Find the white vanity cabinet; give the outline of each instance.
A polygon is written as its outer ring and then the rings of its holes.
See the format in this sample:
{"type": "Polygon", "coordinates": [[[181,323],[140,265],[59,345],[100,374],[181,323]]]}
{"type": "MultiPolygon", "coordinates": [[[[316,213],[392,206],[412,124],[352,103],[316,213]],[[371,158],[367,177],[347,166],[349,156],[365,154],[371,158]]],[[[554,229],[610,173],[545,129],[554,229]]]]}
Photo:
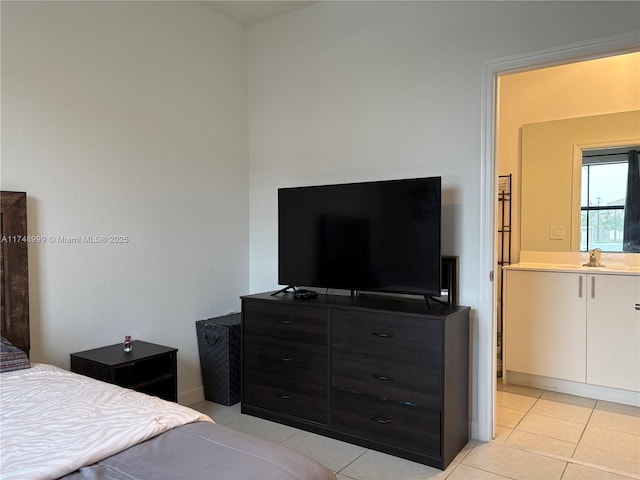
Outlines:
{"type": "Polygon", "coordinates": [[[640,275],[588,275],[587,320],[587,383],[592,384],[635,391],[640,391],[640,310],[636,310],[636,304],[640,304],[640,275]]]}
{"type": "Polygon", "coordinates": [[[585,336],[586,324],[585,274],[522,270],[506,270],[504,303],[505,309],[504,344],[504,360],[506,369],[529,374],[563,379],[578,382],[586,382],[586,340],[585,336]]]}
{"type": "Polygon", "coordinates": [[[522,269],[505,269],[504,318],[504,357],[505,370],[617,389],[640,391],[640,311],[635,308],[640,302],[640,275],[609,273],[586,273],[573,271],[522,269]]]}

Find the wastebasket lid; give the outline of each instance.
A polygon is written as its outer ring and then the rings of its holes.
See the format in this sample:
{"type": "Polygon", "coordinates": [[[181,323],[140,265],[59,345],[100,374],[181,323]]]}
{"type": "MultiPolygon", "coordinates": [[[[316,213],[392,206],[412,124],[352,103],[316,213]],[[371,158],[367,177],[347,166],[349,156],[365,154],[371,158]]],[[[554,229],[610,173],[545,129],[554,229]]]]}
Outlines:
{"type": "Polygon", "coordinates": [[[237,325],[241,323],[241,313],[233,313],[226,315],[197,321],[196,323],[202,323],[218,325],[223,326],[228,326],[237,325]]]}

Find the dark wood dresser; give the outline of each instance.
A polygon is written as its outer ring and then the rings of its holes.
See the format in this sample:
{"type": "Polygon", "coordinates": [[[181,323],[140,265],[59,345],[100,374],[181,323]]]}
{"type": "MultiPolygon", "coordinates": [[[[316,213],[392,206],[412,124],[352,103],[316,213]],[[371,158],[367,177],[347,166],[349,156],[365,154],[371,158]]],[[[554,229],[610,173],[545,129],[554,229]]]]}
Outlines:
{"type": "Polygon", "coordinates": [[[468,441],[469,423],[469,308],[434,305],[429,309],[425,301],[369,295],[354,297],[335,295],[321,295],[313,299],[298,300],[288,293],[275,296],[267,293],[242,297],[243,375],[242,412],[339,439],[443,469],[448,465],[468,441]]]}

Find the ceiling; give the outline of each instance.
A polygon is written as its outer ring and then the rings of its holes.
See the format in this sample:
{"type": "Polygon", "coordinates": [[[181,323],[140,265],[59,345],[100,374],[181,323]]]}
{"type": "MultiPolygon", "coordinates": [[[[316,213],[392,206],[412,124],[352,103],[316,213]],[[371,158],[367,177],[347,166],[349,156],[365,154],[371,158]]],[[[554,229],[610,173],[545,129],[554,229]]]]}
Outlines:
{"type": "Polygon", "coordinates": [[[285,1],[273,1],[269,0],[255,1],[236,0],[234,1],[208,1],[206,0],[201,2],[230,18],[240,24],[245,26],[249,26],[290,11],[298,9],[316,2],[312,1],[291,0],[285,1]]]}

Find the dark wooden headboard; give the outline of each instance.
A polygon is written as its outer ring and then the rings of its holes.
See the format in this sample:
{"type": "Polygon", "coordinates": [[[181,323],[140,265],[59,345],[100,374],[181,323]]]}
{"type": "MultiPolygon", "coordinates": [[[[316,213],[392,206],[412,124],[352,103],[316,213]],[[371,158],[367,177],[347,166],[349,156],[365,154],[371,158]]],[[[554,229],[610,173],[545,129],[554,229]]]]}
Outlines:
{"type": "Polygon", "coordinates": [[[0,312],[0,324],[2,335],[28,354],[30,349],[29,318],[28,258],[27,225],[27,200],[26,193],[20,192],[0,191],[0,198],[0,267],[1,289],[0,312]]]}

